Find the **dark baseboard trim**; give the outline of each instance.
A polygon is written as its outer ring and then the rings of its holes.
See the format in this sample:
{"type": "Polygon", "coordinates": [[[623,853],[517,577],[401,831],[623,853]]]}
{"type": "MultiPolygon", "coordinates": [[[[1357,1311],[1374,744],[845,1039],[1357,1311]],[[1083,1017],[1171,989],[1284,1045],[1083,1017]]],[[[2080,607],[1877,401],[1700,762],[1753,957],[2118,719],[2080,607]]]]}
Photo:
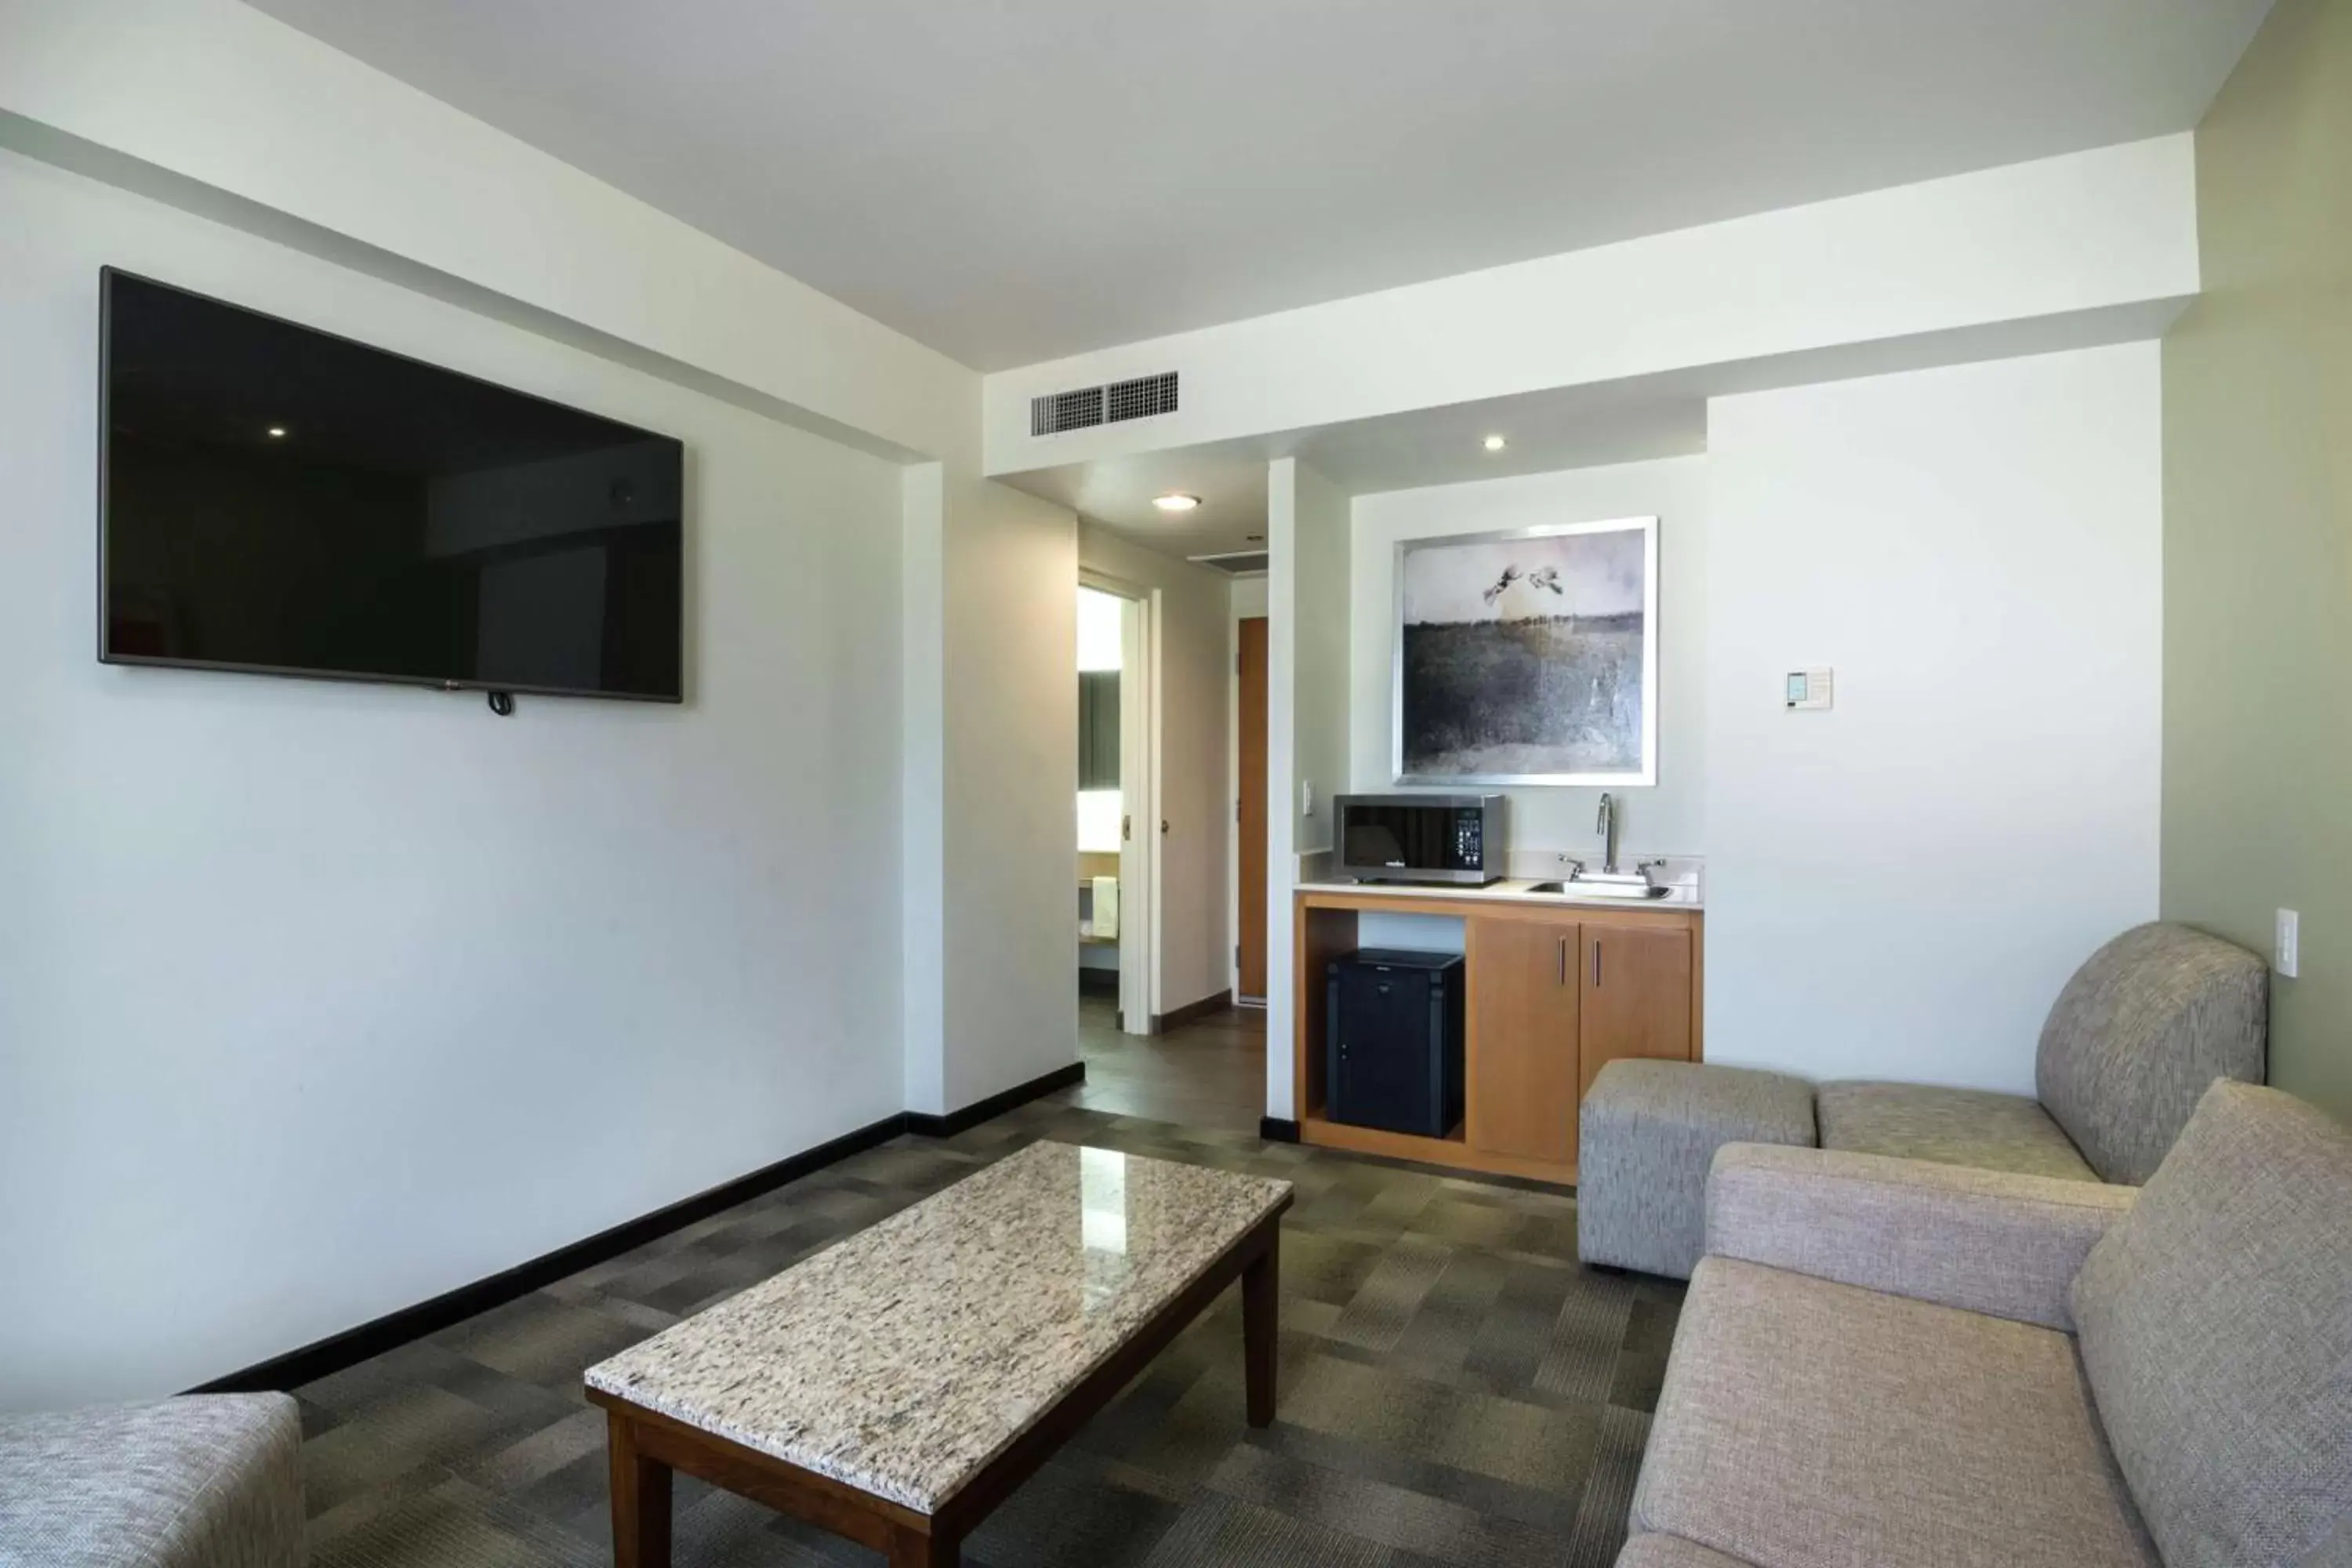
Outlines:
{"type": "Polygon", "coordinates": [[[1119,991],[1118,971],[1112,969],[1098,969],[1081,966],[1078,971],[1078,990],[1081,994],[1108,995],[1116,997],[1119,991]]]}
{"type": "Polygon", "coordinates": [[[194,1394],[285,1391],[346,1368],[500,1305],[859,1152],[877,1146],[906,1131],[909,1117],[902,1111],[788,1158],[491,1276],[211,1381],[187,1391],[194,1394]]]}
{"type": "Polygon", "coordinates": [[[1259,1134],[1263,1141],[1293,1143],[1300,1142],[1300,1125],[1296,1120],[1262,1117],[1259,1134]]]}
{"type": "Polygon", "coordinates": [[[186,1390],[192,1394],[285,1391],[333,1373],[514,1300],[908,1131],[929,1137],[952,1136],[1036,1098],[1085,1080],[1084,1062],[1073,1063],[944,1117],[901,1111],[808,1150],[512,1268],[186,1390]]]}
{"type": "Polygon", "coordinates": [[[1170,1013],[1155,1016],[1152,1025],[1152,1034],[1165,1033],[1209,1016],[1227,1010],[1232,1005],[1232,992],[1225,990],[1184,1005],[1170,1013]]]}
{"type": "Polygon", "coordinates": [[[1084,1061],[1076,1061],[947,1115],[910,1112],[905,1114],[906,1131],[919,1136],[940,1138],[954,1136],[1014,1108],[1060,1089],[1083,1082],[1086,1076],[1084,1061]]]}

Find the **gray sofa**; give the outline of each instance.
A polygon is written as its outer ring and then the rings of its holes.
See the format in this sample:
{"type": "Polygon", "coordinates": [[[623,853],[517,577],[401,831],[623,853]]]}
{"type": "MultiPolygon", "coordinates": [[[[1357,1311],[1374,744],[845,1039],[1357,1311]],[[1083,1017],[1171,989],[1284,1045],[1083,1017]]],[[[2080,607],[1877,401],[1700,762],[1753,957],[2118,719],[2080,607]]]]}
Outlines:
{"type": "Polygon", "coordinates": [[[2140,1184],[2153,1173],[2210,1083],[2218,1078],[2259,1083],[2264,1079],[2268,974],[2262,958],[2234,944],[2186,926],[2158,922],[2133,928],[2099,949],[2074,973],[2048,1015],[2037,1046],[2035,1098],[1894,1082],[1853,1081],[1822,1083],[1813,1091],[1820,1146],[2075,1180],[2140,1184]]]}
{"type": "Polygon", "coordinates": [[[1686,1278],[1703,1252],[1706,1175],[1717,1148],[1734,1142],[1798,1144],[2070,1181],[2138,1184],[2155,1169],[2207,1087],[2217,1078],[2260,1083],[2265,1069],[2267,970],[2258,955],[2191,928],[2159,922],[2131,929],[2094,953],[2069,980],[2047,1017],[2037,1046],[2037,1098],[1899,1082],[1843,1081],[1814,1085],[1790,1075],[1709,1064],[1622,1059],[1602,1067],[1580,1108],[1579,1253],[1587,1263],[1686,1278]]]}
{"type": "Polygon", "coordinates": [[[2352,1132],[2284,1093],[2223,1081],[2212,1084],[2168,1156],[2142,1189],[1834,1151],[1734,1144],[1717,1152],[1707,1193],[1706,1254],[1694,1273],[1647,1446],[1620,1568],[2318,1568],[2352,1562],[2352,1132]]]}
{"type": "Polygon", "coordinates": [[[305,1553],[299,1418],[294,1400],[283,1394],[189,1396],[153,1404],[0,1417],[0,1564],[30,1568],[300,1568],[305,1553]]]}

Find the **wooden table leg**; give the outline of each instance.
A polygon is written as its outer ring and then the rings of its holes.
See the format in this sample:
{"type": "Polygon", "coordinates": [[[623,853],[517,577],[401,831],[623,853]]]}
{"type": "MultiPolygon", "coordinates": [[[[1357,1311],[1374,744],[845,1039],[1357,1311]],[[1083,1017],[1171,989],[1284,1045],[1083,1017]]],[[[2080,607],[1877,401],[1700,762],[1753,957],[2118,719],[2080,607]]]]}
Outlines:
{"type": "Polygon", "coordinates": [[[1270,1228],[1265,1250],[1244,1267],[1242,1277],[1247,1423],[1255,1428],[1268,1426],[1275,1417],[1276,1402],[1279,1228],[1270,1228]]]}
{"type": "Polygon", "coordinates": [[[888,1552],[888,1568],[957,1568],[961,1562],[960,1540],[951,1534],[928,1533],[903,1528],[898,1531],[888,1552]]]}
{"type": "Polygon", "coordinates": [[[672,1469],[667,1465],[645,1456],[637,1447],[634,1425],[619,1412],[608,1411],[608,1439],[614,1568],[671,1568],[672,1469]]]}

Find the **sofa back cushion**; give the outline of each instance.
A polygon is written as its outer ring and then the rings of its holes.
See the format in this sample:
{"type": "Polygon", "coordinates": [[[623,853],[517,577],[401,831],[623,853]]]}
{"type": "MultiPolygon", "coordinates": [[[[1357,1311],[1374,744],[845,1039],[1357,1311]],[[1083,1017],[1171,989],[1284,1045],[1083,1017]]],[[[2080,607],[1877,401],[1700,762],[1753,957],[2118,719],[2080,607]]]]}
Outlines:
{"type": "Polygon", "coordinates": [[[2168,1568],[2217,1568],[2303,1563],[2352,1512],[2352,1133],[2310,1106],[2277,1091],[2221,1081],[2211,1086],[2172,1151],[2133,1205],[2090,1251],[2069,1292],[2082,1362],[2113,1452],[2168,1568]]]}
{"type": "Polygon", "coordinates": [[[2037,1060],[2037,1098],[2106,1182],[2139,1185],[2149,1177],[2216,1077],[2259,1084],[2265,1070],[2267,973],[2263,959],[2228,942],[2176,923],[2152,923],[2132,929],[2102,947],[2073,975],[2049,1015],[2041,1037],[2037,1060]]]}

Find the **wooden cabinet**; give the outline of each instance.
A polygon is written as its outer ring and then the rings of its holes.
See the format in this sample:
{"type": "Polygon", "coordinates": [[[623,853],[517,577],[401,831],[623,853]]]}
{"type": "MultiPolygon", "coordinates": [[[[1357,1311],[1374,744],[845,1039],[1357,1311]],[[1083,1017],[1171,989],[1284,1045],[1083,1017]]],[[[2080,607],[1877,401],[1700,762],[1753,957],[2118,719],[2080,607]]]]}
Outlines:
{"type": "Polygon", "coordinates": [[[1578,921],[1514,912],[1468,918],[1465,952],[1469,987],[1466,1142],[1475,1150],[1566,1164],[1575,1162],[1580,1101],[1604,1062],[1627,1056],[1689,1060],[1693,1047],[1693,932],[1686,925],[1578,921]]]}
{"type": "Polygon", "coordinates": [[[1693,934],[1687,929],[1587,921],[1580,926],[1579,1103],[1604,1063],[1625,1057],[1688,1060],[1693,1056],[1693,934]]]}
{"type": "Polygon", "coordinates": [[[1568,922],[1478,916],[1465,924],[1465,964],[1468,990],[1468,1037],[1465,1043],[1466,1140],[1472,1147],[1498,1153],[1563,1163],[1574,1160],[1579,1084],[1578,927],[1568,922]]]}

